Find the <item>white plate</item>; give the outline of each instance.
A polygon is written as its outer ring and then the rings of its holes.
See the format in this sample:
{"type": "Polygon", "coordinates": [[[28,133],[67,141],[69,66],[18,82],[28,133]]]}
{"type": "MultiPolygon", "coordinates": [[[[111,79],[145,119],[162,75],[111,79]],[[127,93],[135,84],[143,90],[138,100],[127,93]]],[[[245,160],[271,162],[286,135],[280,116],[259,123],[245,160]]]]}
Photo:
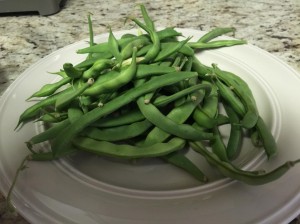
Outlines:
{"type": "MultiPolygon", "coordinates": [[[[49,223],[128,224],[204,223],[208,224],[223,223],[287,223],[300,213],[300,181],[297,175],[300,171],[300,166],[295,167],[277,181],[261,186],[250,186],[221,177],[213,170],[209,171],[213,181],[209,184],[202,185],[175,168],[155,160],[131,164],[121,163],[96,157],[86,156],[84,161],[81,157],[53,162],[30,162],[27,169],[22,172],[18,180],[13,196],[13,202],[19,213],[32,223],[49,223]]],[[[300,96],[300,76],[291,68],[270,54],[252,45],[244,45],[203,52],[199,54],[200,60],[206,64],[217,63],[221,68],[237,73],[247,81],[252,89],[261,113],[277,139],[279,150],[277,157],[267,161],[261,152],[246,145],[247,150],[239,163],[249,168],[261,167],[269,170],[288,160],[300,158],[298,128],[300,122],[297,101],[300,96]]],[[[1,112],[0,117],[0,190],[6,195],[15,172],[21,161],[28,152],[24,143],[39,131],[39,124],[28,124],[18,131],[14,131],[20,113],[30,105],[24,100],[44,84],[53,81],[56,77],[46,71],[58,71],[65,62],[79,63],[85,56],[75,54],[75,51],[88,45],[86,40],[68,46],[51,54],[29,68],[7,89],[0,101],[1,112]]],[[[186,29],[177,29],[187,36],[193,36],[197,40],[204,32],[186,29]]],[[[98,42],[107,40],[107,34],[96,37],[98,42]]],[[[129,31],[115,32],[115,35],[119,36],[129,31]]],[[[202,160],[195,156],[196,160],[202,160]]]]}

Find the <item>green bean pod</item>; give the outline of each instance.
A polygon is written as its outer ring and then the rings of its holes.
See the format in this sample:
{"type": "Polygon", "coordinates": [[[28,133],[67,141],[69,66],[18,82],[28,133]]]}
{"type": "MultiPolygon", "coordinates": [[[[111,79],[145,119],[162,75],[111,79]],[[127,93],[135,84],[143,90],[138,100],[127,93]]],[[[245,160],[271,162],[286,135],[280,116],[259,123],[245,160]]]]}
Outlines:
{"type": "Polygon", "coordinates": [[[258,119],[259,115],[255,100],[251,90],[247,83],[242,79],[233,73],[220,70],[214,63],[213,66],[213,70],[216,75],[228,86],[234,91],[244,105],[246,109],[246,113],[242,116],[241,125],[246,128],[250,129],[250,128],[254,127],[258,119]]]}
{"type": "Polygon", "coordinates": [[[128,125],[124,125],[117,127],[106,128],[98,129],[100,128],[91,127],[87,128],[83,133],[84,136],[97,140],[110,141],[117,141],[129,139],[138,136],[142,134],[152,126],[152,122],[151,124],[148,120],[142,120],[144,121],[139,121],[128,125]]]}
{"type": "Polygon", "coordinates": [[[263,119],[259,116],[257,123],[255,127],[258,132],[259,135],[263,145],[265,151],[269,159],[277,154],[277,145],[275,140],[270,130],[266,125],[263,119]]]}
{"type": "Polygon", "coordinates": [[[213,41],[205,43],[201,42],[189,42],[188,44],[191,48],[199,50],[212,49],[224,47],[230,47],[230,46],[246,44],[248,42],[244,40],[219,40],[217,41],[213,41]]]}
{"type": "Polygon", "coordinates": [[[82,75],[83,71],[79,69],[74,67],[73,64],[69,63],[64,63],[63,66],[63,68],[67,76],[73,79],[80,78],[82,75]]]}
{"type": "Polygon", "coordinates": [[[51,112],[49,113],[44,114],[36,121],[41,121],[47,123],[56,123],[66,119],[68,117],[67,114],[67,113],[51,112]]]}
{"type": "Polygon", "coordinates": [[[178,92],[168,96],[163,95],[159,97],[156,98],[153,103],[155,106],[160,107],[164,106],[179,99],[188,95],[194,93],[199,90],[204,90],[203,96],[202,94],[196,94],[198,95],[193,97],[196,98],[194,97],[198,98],[193,100],[197,100],[199,97],[203,98],[204,96],[209,94],[211,90],[211,85],[209,84],[198,84],[184,89],[178,92]]]}
{"type": "Polygon", "coordinates": [[[26,142],[27,146],[27,147],[31,149],[33,145],[46,141],[50,140],[56,137],[59,132],[69,125],[70,122],[69,119],[66,119],[62,121],[56,124],[55,124],[49,128],[42,132],[34,136],[28,141],[26,142]]]}
{"type": "Polygon", "coordinates": [[[126,68],[122,70],[121,71],[117,76],[113,78],[109,78],[103,81],[100,76],[99,82],[96,81],[94,85],[87,89],[83,92],[83,95],[91,95],[93,96],[113,91],[123,86],[132,80],[135,76],[137,70],[136,55],[136,47],[133,53],[131,64],[126,68]]]}
{"type": "Polygon", "coordinates": [[[152,64],[139,64],[137,67],[136,77],[137,79],[146,78],[151,77],[149,76],[161,75],[172,72],[176,72],[177,71],[176,68],[167,66],[156,65],[152,64]]]}
{"type": "Polygon", "coordinates": [[[76,98],[80,95],[94,83],[94,81],[91,77],[88,81],[81,86],[72,91],[67,94],[61,96],[57,98],[57,99],[55,102],[55,110],[60,111],[68,105],[76,98]]]}
{"type": "Polygon", "coordinates": [[[18,123],[16,127],[16,129],[19,125],[32,119],[39,115],[44,107],[52,105],[54,105],[56,101],[59,97],[62,97],[68,94],[72,91],[72,87],[70,87],[60,92],[50,96],[40,101],[29,107],[20,115],[18,123]]]}
{"type": "Polygon", "coordinates": [[[226,148],[227,156],[229,160],[233,160],[237,158],[240,153],[241,149],[242,137],[243,137],[242,128],[240,124],[240,119],[233,109],[227,105],[225,104],[224,103],[224,107],[227,114],[229,118],[230,124],[231,126],[229,139],[226,148]]]}
{"type": "Polygon", "coordinates": [[[137,101],[139,108],[145,117],[152,123],[164,131],[173,135],[177,136],[181,138],[195,140],[195,139],[199,140],[203,140],[212,139],[213,137],[212,133],[201,132],[195,129],[191,126],[186,124],[179,124],[175,122],[169,118],[165,116],[152,104],[151,103],[147,104],[144,103],[144,97],[140,97],[137,101]]]}
{"type": "Polygon", "coordinates": [[[120,51],[119,46],[118,40],[117,40],[112,31],[110,27],[109,31],[108,44],[110,53],[112,54],[119,63],[123,60],[123,58],[120,51]]]}
{"type": "Polygon", "coordinates": [[[205,149],[201,142],[189,142],[190,146],[197,152],[203,155],[206,160],[211,164],[215,166],[224,176],[243,182],[250,185],[260,185],[269,183],[276,180],[286,173],[288,170],[298,163],[300,163],[300,159],[293,161],[289,161],[285,163],[271,171],[264,173],[260,174],[256,172],[243,171],[233,166],[229,163],[221,160],[213,153],[205,149]]]}
{"type": "Polygon", "coordinates": [[[167,58],[171,55],[177,52],[185,45],[186,45],[191,38],[191,37],[188,38],[182,41],[178,42],[168,43],[168,45],[162,43],[161,50],[155,58],[154,61],[155,62],[161,61],[167,58]]]}
{"type": "Polygon", "coordinates": [[[197,42],[207,43],[209,41],[215,38],[230,32],[235,32],[236,29],[232,27],[228,27],[222,28],[223,27],[219,27],[215,28],[204,35],[200,38],[199,39],[197,42]]]}
{"type": "Polygon", "coordinates": [[[99,59],[93,63],[92,68],[91,66],[88,70],[84,71],[83,76],[84,79],[94,78],[95,79],[99,76],[102,71],[108,68],[111,68],[114,64],[114,62],[112,60],[108,59],[99,59]]]}
{"type": "Polygon", "coordinates": [[[63,78],[57,82],[49,84],[45,84],[40,90],[36,92],[27,99],[28,100],[34,97],[46,97],[51,95],[55,93],[57,90],[71,81],[71,79],[70,77],[66,77],[64,78],[63,78]]]}
{"type": "Polygon", "coordinates": [[[144,116],[140,111],[140,110],[132,110],[128,111],[128,112],[115,117],[116,116],[112,116],[112,115],[105,118],[100,119],[92,124],[91,126],[102,128],[114,127],[119,126],[125,125],[137,122],[142,120],[146,118],[144,116]]]}
{"type": "Polygon", "coordinates": [[[158,143],[151,146],[140,147],[123,144],[115,144],[105,141],[99,141],[92,139],[84,137],[79,137],[72,140],[72,144],[77,148],[84,151],[90,152],[97,155],[105,156],[122,158],[131,159],[139,158],[156,157],[166,155],[172,152],[177,151],[181,149],[185,146],[186,141],[182,139],[178,138],[173,138],[165,143],[158,143]]]}
{"type": "Polygon", "coordinates": [[[220,81],[218,80],[215,81],[221,96],[234,110],[238,115],[242,117],[245,115],[246,111],[245,107],[243,104],[233,91],[227,86],[220,81]]]}
{"type": "Polygon", "coordinates": [[[208,182],[208,178],[204,174],[190,159],[183,154],[178,151],[176,151],[176,152],[168,154],[169,155],[163,156],[161,158],[169,163],[174,165],[186,171],[198,180],[205,183],[208,182]]]}
{"type": "MultiPolygon", "coordinates": [[[[148,46],[150,43],[149,39],[144,36],[139,36],[137,37],[125,45],[121,50],[121,55],[124,60],[129,58],[131,57],[133,52],[133,48],[136,47],[137,50],[139,50],[144,47],[144,46],[148,46]]],[[[143,52],[141,55],[140,51],[138,51],[137,54],[137,56],[140,56],[144,54],[143,52]]]]}
{"type": "Polygon", "coordinates": [[[155,30],[150,28],[146,26],[138,20],[135,18],[131,18],[136,24],[148,33],[153,44],[152,44],[150,48],[147,52],[142,61],[144,63],[149,62],[155,59],[155,57],[159,54],[160,48],[160,40],[158,35],[155,31],[155,30]]]}

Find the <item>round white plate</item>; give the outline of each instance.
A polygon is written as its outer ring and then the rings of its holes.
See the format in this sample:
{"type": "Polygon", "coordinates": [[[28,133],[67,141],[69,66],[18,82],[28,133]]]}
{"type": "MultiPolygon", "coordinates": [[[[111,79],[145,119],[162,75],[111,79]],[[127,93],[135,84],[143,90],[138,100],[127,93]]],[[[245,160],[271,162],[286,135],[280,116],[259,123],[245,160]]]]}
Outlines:
{"type": "MultiPolygon", "coordinates": [[[[205,223],[209,224],[222,223],[232,224],[259,223],[287,223],[300,213],[300,181],[297,175],[300,171],[300,165],[295,167],[277,181],[261,186],[251,186],[222,177],[212,169],[207,170],[211,179],[211,183],[203,185],[176,168],[154,159],[142,161],[135,164],[125,163],[87,155],[80,155],[67,160],[61,160],[53,162],[30,162],[17,181],[12,200],[19,213],[32,223],[47,223],[123,224],[205,223]]],[[[261,114],[272,131],[278,143],[278,155],[267,162],[263,153],[246,143],[247,149],[238,163],[247,168],[263,168],[270,170],[286,161],[300,158],[298,128],[300,123],[297,100],[300,96],[300,76],[291,68],[270,54],[252,45],[243,45],[207,51],[198,54],[200,60],[206,64],[217,63],[222,69],[234,72],[247,81],[253,91],[261,114]]],[[[48,73],[58,71],[65,62],[79,63],[86,56],[76,54],[76,50],[88,46],[86,40],[68,46],[51,54],[29,68],[11,85],[3,95],[0,102],[0,190],[6,194],[14,176],[15,171],[28,151],[24,143],[40,130],[39,123],[27,124],[18,131],[14,131],[19,115],[31,104],[24,100],[44,84],[54,81],[57,77],[48,73]]],[[[204,32],[187,29],[177,29],[186,36],[192,36],[197,40],[204,32]]],[[[208,165],[197,155],[190,154],[190,156],[206,170],[208,165]]],[[[97,36],[96,42],[107,41],[108,34],[97,36]]],[[[115,32],[118,37],[129,31],[115,32]]]]}

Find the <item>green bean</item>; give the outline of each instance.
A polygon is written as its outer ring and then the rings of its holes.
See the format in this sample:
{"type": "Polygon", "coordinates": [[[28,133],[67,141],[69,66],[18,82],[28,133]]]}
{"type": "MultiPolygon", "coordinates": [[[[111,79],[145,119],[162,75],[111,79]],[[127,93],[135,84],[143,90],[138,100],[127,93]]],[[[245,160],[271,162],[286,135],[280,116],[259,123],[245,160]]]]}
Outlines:
{"type": "Polygon", "coordinates": [[[181,138],[188,139],[199,140],[212,139],[213,135],[210,133],[202,132],[198,131],[191,126],[186,124],[179,124],[177,123],[165,116],[152,104],[151,103],[147,104],[144,103],[144,97],[140,97],[137,101],[139,108],[145,117],[152,123],[164,131],[181,138]]]}
{"type": "Polygon", "coordinates": [[[136,77],[137,79],[146,78],[153,75],[160,75],[172,72],[176,72],[177,71],[176,68],[167,66],[156,65],[150,64],[139,64],[137,67],[136,77]]]}
{"type": "MultiPolygon", "coordinates": [[[[189,118],[196,106],[199,102],[201,100],[196,100],[198,101],[189,101],[179,106],[174,108],[168,113],[166,117],[171,120],[177,124],[182,124],[189,118]]],[[[156,127],[151,130],[146,137],[144,143],[142,144],[146,145],[149,145],[154,144],[158,142],[162,142],[166,140],[171,134],[156,126],[156,127]]]]}
{"type": "Polygon", "coordinates": [[[242,126],[249,129],[255,126],[256,123],[258,119],[259,115],[255,100],[251,90],[248,85],[244,80],[232,73],[220,70],[214,63],[213,65],[213,70],[217,76],[231,88],[236,94],[244,105],[246,109],[246,111],[241,122],[242,126]]]}
{"type": "Polygon", "coordinates": [[[226,151],[226,147],[225,145],[222,137],[218,127],[215,127],[211,130],[213,130],[214,137],[211,141],[212,150],[214,154],[218,156],[218,158],[222,161],[228,161],[227,153],[226,151]]]}
{"type": "Polygon", "coordinates": [[[73,67],[77,68],[82,69],[87,69],[91,67],[96,61],[106,59],[112,59],[113,55],[109,52],[104,52],[106,53],[100,53],[95,56],[94,53],[91,58],[89,58],[81,62],[75,66],[73,67]]]}
{"type": "Polygon", "coordinates": [[[126,33],[122,35],[121,38],[122,39],[130,39],[138,37],[134,34],[128,33],[126,33]]]}
{"type": "Polygon", "coordinates": [[[238,169],[227,162],[222,161],[213,153],[205,149],[201,142],[189,142],[190,146],[197,152],[203,155],[207,161],[216,167],[224,176],[237,180],[241,181],[250,185],[260,185],[268,183],[276,180],[286,173],[288,170],[298,163],[300,163],[300,158],[299,160],[291,161],[286,162],[273,170],[262,174],[257,174],[256,172],[252,173],[248,171],[245,171],[238,169]]]}
{"type": "Polygon", "coordinates": [[[57,82],[49,84],[45,84],[41,89],[36,92],[27,99],[28,100],[34,97],[44,97],[49,96],[56,92],[58,89],[71,81],[71,78],[67,77],[65,78],[63,78],[57,82]]]}
{"type": "Polygon", "coordinates": [[[154,60],[157,55],[159,54],[160,48],[160,40],[157,33],[152,29],[146,26],[138,20],[135,18],[131,18],[136,24],[148,33],[150,37],[153,44],[150,49],[149,49],[144,57],[143,62],[144,63],[154,60]]]}
{"type": "Polygon", "coordinates": [[[156,57],[155,56],[154,62],[161,61],[165,59],[171,55],[179,51],[191,38],[191,37],[188,38],[180,42],[168,43],[168,45],[166,44],[162,44],[161,50],[156,57]]]}
{"type": "Polygon", "coordinates": [[[226,149],[228,159],[231,160],[233,160],[237,158],[240,153],[241,149],[242,137],[243,136],[242,129],[240,123],[240,119],[233,109],[227,105],[225,104],[223,104],[226,112],[229,118],[230,124],[231,126],[229,138],[226,149]]]}
{"type": "Polygon", "coordinates": [[[20,115],[18,123],[16,127],[17,128],[20,124],[28,121],[36,117],[40,113],[43,108],[47,106],[54,105],[56,101],[59,97],[69,94],[72,90],[71,86],[63,91],[56,94],[50,96],[40,101],[29,107],[20,115]]]}
{"type": "Polygon", "coordinates": [[[208,182],[208,178],[203,173],[190,159],[183,154],[178,151],[166,155],[161,157],[161,158],[169,163],[174,165],[186,171],[194,177],[201,182],[208,182]]]}
{"type": "Polygon", "coordinates": [[[124,114],[122,114],[116,117],[112,116],[112,115],[105,118],[100,119],[92,124],[92,126],[98,127],[102,128],[113,127],[130,124],[136,122],[140,121],[146,118],[144,116],[139,110],[135,110],[131,111],[131,110],[124,114]]]}
{"type": "Polygon", "coordinates": [[[54,154],[59,153],[70,143],[71,139],[77,135],[81,131],[88,126],[99,119],[115,111],[125,105],[126,105],[134,100],[138,97],[144,94],[166,85],[171,85],[181,80],[186,79],[197,76],[197,73],[191,72],[177,72],[175,73],[169,73],[165,75],[161,76],[155,77],[151,80],[135,88],[129,90],[123,94],[115,98],[108,102],[104,106],[100,108],[96,108],[83,115],[82,118],[76,121],[64,130],[63,131],[64,135],[58,135],[56,139],[54,139],[51,145],[54,154]]]}
{"type": "Polygon", "coordinates": [[[80,95],[88,88],[94,83],[94,79],[90,78],[90,79],[80,87],[72,91],[67,94],[62,95],[58,97],[55,103],[55,109],[58,111],[62,110],[62,109],[68,105],[76,98],[80,95]]]}
{"type": "MultiPolygon", "coordinates": [[[[163,96],[165,95],[156,98],[153,103],[155,106],[160,107],[164,106],[178,99],[188,95],[189,94],[196,92],[196,91],[201,89],[205,90],[203,97],[209,93],[211,89],[211,85],[209,84],[198,84],[184,89],[178,92],[168,96],[163,96]]],[[[201,97],[203,96],[199,96],[197,97],[201,97]]]]}
{"type": "Polygon", "coordinates": [[[65,72],[65,71],[61,69],[60,71],[56,72],[48,72],[49,74],[53,74],[58,75],[62,78],[67,78],[68,77],[65,72]]]}
{"type": "Polygon", "coordinates": [[[119,46],[118,40],[117,40],[112,31],[110,27],[109,32],[108,42],[109,50],[113,56],[114,56],[117,61],[117,62],[122,63],[120,62],[124,59],[123,58],[120,51],[119,46]]]}
{"type": "Polygon", "coordinates": [[[105,141],[99,141],[92,139],[83,137],[79,137],[72,140],[72,144],[77,148],[84,151],[90,152],[97,155],[124,158],[129,159],[140,158],[155,157],[162,156],[181,149],[185,146],[185,140],[178,138],[173,138],[165,143],[158,143],[151,146],[139,147],[123,144],[125,145],[115,144],[105,141]]]}
{"type": "Polygon", "coordinates": [[[277,145],[275,140],[271,132],[265,123],[263,119],[259,116],[257,123],[255,127],[257,130],[260,137],[265,151],[269,159],[277,154],[277,145]]]}
{"type": "Polygon", "coordinates": [[[114,62],[112,60],[108,59],[97,59],[99,60],[95,61],[93,65],[88,70],[84,71],[83,76],[84,79],[94,78],[95,79],[99,76],[102,71],[108,68],[111,68],[114,64],[114,62]]]}
{"type": "Polygon", "coordinates": [[[80,108],[72,106],[70,107],[69,107],[67,112],[68,114],[68,118],[70,122],[70,123],[74,123],[74,121],[78,120],[76,119],[81,119],[79,118],[83,115],[83,111],[80,108]]]}
{"type": "Polygon", "coordinates": [[[218,27],[210,31],[201,37],[197,42],[207,43],[209,41],[217,37],[225,34],[231,32],[235,32],[235,28],[231,27],[225,28],[222,28],[218,27]]]}
{"type": "Polygon", "coordinates": [[[216,126],[217,124],[217,119],[215,117],[213,118],[210,117],[206,114],[199,108],[196,108],[193,114],[193,118],[199,126],[209,129],[210,129],[216,126]]]}
{"type": "Polygon", "coordinates": [[[200,49],[202,50],[207,49],[211,49],[225,47],[230,47],[230,46],[246,44],[248,42],[244,40],[219,40],[217,41],[212,41],[207,43],[199,42],[190,42],[188,43],[189,47],[193,48],[194,49],[200,49]]]}
{"type": "Polygon", "coordinates": [[[41,121],[47,123],[56,123],[66,119],[67,118],[67,114],[65,113],[53,112],[51,113],[47,113],[41,116],[37,121],[41,121]]]}
{"type": "Polygon", "coordinates": [[[175,37],[182,36],[182,34],[178,32],[172,27],[168,27],[162,30],[157,31],[157,34],[160,40],[162,41],[169,38],[173,38],[175,37]]]}
{"type": "Polygon", "coordinates": [[[94,37],[93,26],[91,18],[91,13],[89,13],[88,16],[88,20],[89,36],[89,42],[90,46],[93,46],[94,44],[94,37]]]}
{"type": "Polygon", "coordinates": [[[143,18],[146,25],[148,27],[152,30],[155,30],[155,26],[153,21],[152,20],[149,16],[147,11],[144,5],[142,4],[141,3],[140,7],[143,18]]]}
{"type": "Polygon", "coordinates": [[[46,141],[50,140],[56,137],[58,133],[66,127],[71,122],[67,119],[66,119],[62,121],[56,124],[55,124],[49,128],[42,132],[38,134],[33,137],[27,142],[26,141],[27,147],[31,149],[33,145],[46,141]]]}
{"type": "MultiPolygon", "coordinates": [[[[215,127],[217,123],[217,119],[219,103],[219,99],[216,86],[212,86],[212,90],[209,96],[208,96],[204,98],[202,106],[198,106],[195,110],[193,114],[193,117],[197,124],[206,128],[211,128],[215,127]]],[[[203,85],[210,82],[203,81],[203,85]]]]}
{"type": "Polygon", "coordinates": [[[136,73],[137,68],[136,57],[136,47],[133,53],[132,60],[130,65],[125,69],[120,72],[116,77],[107,79],[103,81],[99,78],[100,82],[95,81],[97,82],[90,88],[86,89],[83,93],[83,95],[98,95],[100,94],[109,92],[114,90],[123,86],[129,82],[133,79],[136,73]]]}
{"type": "Polygon", "coordinates": [[[230,105],[239,116],[244,116],[246,112],[246,110],[243,104],[233,91],[227,86],[220,81],[218,80],[215,81],[215,82],[220,92],[221,97],[230,105]]]}
{"type": "MultiPolygon", "coordinates": [[[[144,36],[138,36],[138,37],[134,39],[131,41],[121,49],[121,55],[124,60],[130,58],[132,55],[134,47],[138,50],[150,44],[149,39],[144,36]]],[[[137,56],[143,56],[141,54],[139,50],[137,53],[137,56]]]]}
{"type": "Polygon", "coordinates": [[[63,68],[68,77],[72,78],[73,79],[80,78],[82,75],[83,71],[79,69],[74,67],[72,63],[64,63],[63,68]]]}
{"type": "Polygon", "coordinates": [[[86,129],[83,133],[84,136],[97,140],[112,141],[117,141],[129,139],[140,135],[150,128],[153,125],[147,120],[142,120],[144,121],[139,121],[128,125],[124,125],[116,127],[107,128],[99,129],[100,128],[90,127],[86,129]]]}

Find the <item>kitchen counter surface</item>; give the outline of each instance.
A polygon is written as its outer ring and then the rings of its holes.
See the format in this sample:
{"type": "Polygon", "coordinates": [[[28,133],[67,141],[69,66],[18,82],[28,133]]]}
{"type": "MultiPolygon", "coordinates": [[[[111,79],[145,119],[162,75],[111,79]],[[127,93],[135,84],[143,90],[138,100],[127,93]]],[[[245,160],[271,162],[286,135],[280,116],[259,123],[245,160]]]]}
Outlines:
{"type": "MultiPolygon", "coordinates": [[[[285,0],[281,1],[271,0],[253,0],[249,1],[233,0],[212,0],[208,1],[200,0],[138,1],[120,0],[111,1],[99,0],[67,0],[60,12],[49,16],[43,16],[28,13],[16,14],[12,13],[0,15],[0,96],[19,75],[27,68],[50,53],[65,46],[88,37],[87,17],[88,13],[92,13],[94,33],[99,34],[107,32],[109,26],[115,31],[130,28],[130,24],[124,24],[124,16],[138,12],[137,3],[144,2],[151,16],[159,26],[164,27],[169,26],[198,29],[207,31],[215,27],[236,27],[235,36],[246,40],[250,43],[268,51],[300,72],[300,0],[285,0]]],[[[4,211],[4,197],[0,194],[0,224],[22,224],[29,223],[17,214],[9,214],[4,211]]],[[[293,223],[300,223],[296,216],[293,223]]]]}

